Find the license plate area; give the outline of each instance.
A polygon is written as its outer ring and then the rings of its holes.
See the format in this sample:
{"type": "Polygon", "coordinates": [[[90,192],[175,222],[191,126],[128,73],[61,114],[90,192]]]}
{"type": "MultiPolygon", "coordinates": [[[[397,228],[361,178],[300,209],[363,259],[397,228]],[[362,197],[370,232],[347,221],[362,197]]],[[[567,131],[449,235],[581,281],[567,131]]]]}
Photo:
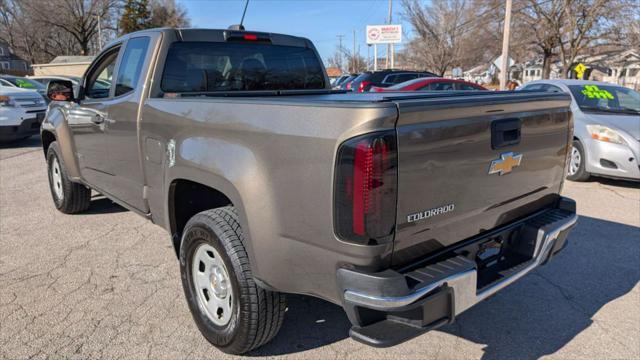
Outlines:
{"type": "Polygon", "coordinates": [[[477,289],[480,290],[511,275],[512,271],[522,265],[527,263],[532,260],[534,254],[536,241],[535,237],[530,235],[525,229],[524,225],[504,230],[485,239],[457,250],[456,253],[469,259],[473,259],[476,263],[477,275],[477,289]]]}

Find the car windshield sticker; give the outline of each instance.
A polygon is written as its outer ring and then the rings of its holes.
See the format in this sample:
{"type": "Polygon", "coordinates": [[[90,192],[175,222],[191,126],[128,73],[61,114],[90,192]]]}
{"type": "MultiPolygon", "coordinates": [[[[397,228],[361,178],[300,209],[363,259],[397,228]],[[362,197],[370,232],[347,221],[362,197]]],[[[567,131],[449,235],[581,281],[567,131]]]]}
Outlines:
{"type": "Polygon", "coordinates": [[[34,87],[34,85],[24,80],[20,79],[16,79],[16,85],[17,83],[18,87],[23,88],[33,89],[34,87]]]}
{"type": "Polygon", "coordinates": [[[599,89],[597,85],[586,85],[584,86],[583,87],[582,94],[584,94],[587,98],[592,99],[606,99],[613,100],[614,96],[608,91],[603,89],[599,89]]]}

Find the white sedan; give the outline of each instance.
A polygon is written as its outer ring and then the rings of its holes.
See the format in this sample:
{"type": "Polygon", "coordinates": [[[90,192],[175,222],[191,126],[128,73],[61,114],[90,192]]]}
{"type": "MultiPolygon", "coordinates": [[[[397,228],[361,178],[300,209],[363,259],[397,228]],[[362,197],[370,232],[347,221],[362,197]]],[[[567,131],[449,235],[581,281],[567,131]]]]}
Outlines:
{"type": "Polygon", "coordinates": [[[0,142],[7,142],[26,138],[39,133],[41,123],[47,109],[47,105],[42,96],[35,91],[0,85],[0,142]]]}
{"type": "Polygon", "coordinates": [[[567,171],[567,179],[575,181],[585,181],[592,175],[633,180],[640,180],[640,94],[634,90],[614,84],[592,81],[555,79],[534,81],[526,84],[521,90],[563,92],[570,95],[572,99],[571,109],[574,120],[574,139],[567,171]]]}

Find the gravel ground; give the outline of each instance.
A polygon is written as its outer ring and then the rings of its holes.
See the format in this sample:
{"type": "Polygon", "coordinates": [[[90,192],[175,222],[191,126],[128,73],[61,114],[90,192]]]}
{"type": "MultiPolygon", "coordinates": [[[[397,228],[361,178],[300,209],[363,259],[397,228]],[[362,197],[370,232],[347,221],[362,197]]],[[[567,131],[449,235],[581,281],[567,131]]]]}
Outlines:
{"type": "MultiPolygon", "coordinates": [[[[54,209],[48,188],[44,161],[37,136],[25,141],[0,148],[0,358],[115,358],[192,359],[229,357],[208,344],[199,333],[192,320],[182,293],[178,265],[167,234],[160,228],[103,198],[95,197],[89,212],[73,216],[63,215],[54,209]]],[[[580,221],[570,237],[570,246],[549,264],[460,316],[454,324],[388,349],[369,348],[348,338],[349,322],[340,307],[311,297],[290,296],[285,325],[274,341],[252,353],[250,357],[281,357],[323,359],[359,358],[482,359],[524,359],[545,357],[563,359],[640,359],[640,188],[634,183],[597,179],[586,183],[567,182],[564,193],[578,201],[580,221]]]]}

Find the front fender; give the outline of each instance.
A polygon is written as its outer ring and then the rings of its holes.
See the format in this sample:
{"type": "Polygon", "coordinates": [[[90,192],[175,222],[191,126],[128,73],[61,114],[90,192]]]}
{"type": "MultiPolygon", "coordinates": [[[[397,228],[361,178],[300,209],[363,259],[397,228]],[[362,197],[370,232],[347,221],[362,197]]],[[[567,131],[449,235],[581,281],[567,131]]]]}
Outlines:
{"type": "Polygon", "coordinates": [[[81,181],[80,169],[75,150],[75,145],[70,127],[67,120],[65,107],[69,105],[53,103],[49,107],[41,128],[41,132],[49,132],[53,134],[61,151],[62,160],[68,175],[72,181],[81,181]]]}

